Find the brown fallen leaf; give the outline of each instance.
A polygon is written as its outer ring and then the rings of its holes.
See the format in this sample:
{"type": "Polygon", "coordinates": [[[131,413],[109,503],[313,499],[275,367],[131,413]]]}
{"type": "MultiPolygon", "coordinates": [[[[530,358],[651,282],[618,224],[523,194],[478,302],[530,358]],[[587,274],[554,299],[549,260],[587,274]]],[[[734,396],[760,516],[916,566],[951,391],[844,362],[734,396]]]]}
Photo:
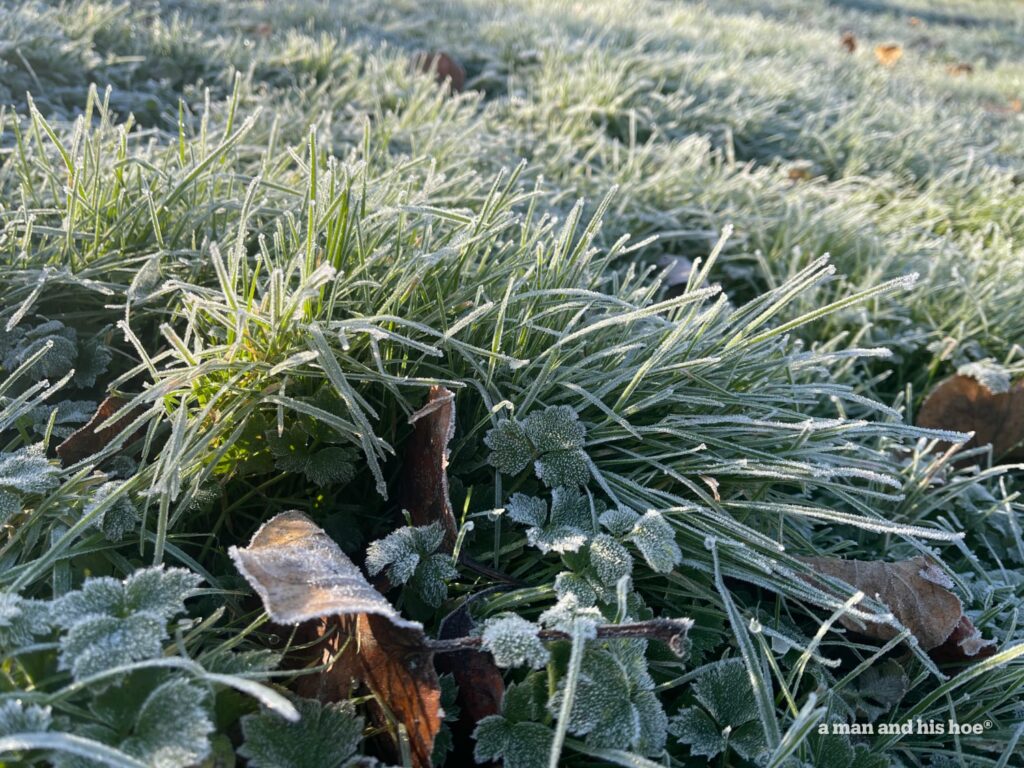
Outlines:
{"type": "MultiPolygon", "coordinates": [[[[893,563],[810,557],[800,557],[801,561],[812,567],[815,572],[841,580],[887,606],[898,621],[910,631],[924,650],[930,651],[942,647],[948,659],[980,658],[994,651],[994,641],[981,639],[980,634],[963,612],[961,600],[951,591],[952,581],[937,565],[923,556],[893,563]]],[[[880,641],[890,640],[898,634],[898,629],[887,624],[867,622],[863,624],[852,617],[842,616],[838,622],[848,629],[880,641]]]]}
{"type": "MultiPolygon", "coordinates": [[[[238,569],[262,599],[267,613],[276,624],[294,625],[320,619],[319,632],[328,632],[333,616],[339,629],[327,647],[339,654],[317,685],[327,699],[346,698],[355,682],[364,685],[375,696],[378,708],[370,710],[376,725],[385,729],[393,721],[405,726],[414,768],[430,768],[433,742],[441,726],[440,688],[433,664],[433,655],[420,624],[403,618],[386,599],[369,584],[361,572],[330,537],[301,512],[291,511],[279,514],[259,529],[246,548],[231,547],[229,554],[238,569]]],[[[400,757],[396,739],[388,744],[391,760],[400,757]]]]}
{"type": "MultiPolygon", "coordinates": [[[[474,648],[435,655],[435,665],[439,673],[447,673],[452,675],[457,686],[457,701],[460,711],[459,721],[451,724],[454,754],[470,754],[474,743],[471,735],[478,722],[487,716],[500,714],[505,688],[503,677],[489,653],[474,648]]],[[[437,636],[442,640],[452,640],[473,635],[477,625],[470,614],[468,600],[443,619],[437,636]]],[[[491,590],[486,590],[473,597],[480,597],[491,590]]]]}
{"type": "Polygon", "coordinates": [[[852,32],[844,32],[841,37],[840,43],[843,49],[848,53],[853,54],[857,49],[857,40],[855,36],[852,32]]]}
{"type": "Polygon", "coordinates": [[[145,410],[141,407],[133,409],[109,426],[99,430],[95,429],[124,407],[129,402],[116,395],[110,395],[101,402],[95,413],[85,425],[73,433],[55,449],[63,467],[67,467],[99,452],[108,445],[117,437],[145,410]]]}
{"type": "Polygon", "coordinates": [[[952,76],[970,75],[974,73],[974,68],[972,64],[964,62],[958,62],[958,63],[947,65],[947,73],[952,76]]]}
{"type": "Polygon", "coordinates": [[[457,537],[457,525],[450,501],[447,471],[449,454],[448,446],[455,432],[455,394],[445,387],[435,386],[430,389],[426,405],[411,415],[408,421],[415,427],[405,447],[400,500],[402,507],[408,511],[414,525],[423,526],[439,521],[444,529],[443,551],[452,553],[457,537]]]}
{"type": "Polygon", "coordinates": [[[465,87],[466,73],[462,65],[450,55],[444,52],[433,51],[429,52],[421,51],[413,55],[412,64],[416,70],[426,73],[433,73],[437,82],[442,85],[447,83],[452,93],[461,93],[465,87]]]}
{"type": "Polygon", "coordinates": [[[901,46],[897,44],[880,44],[875,47],[874,51],[877,61],[884,66],[888,67],[892,67],[902,58],[903,50],[901,46]]]}
{"type": "Polygon", "coordinates": [[[968,375],[958,374],[943,381],[934,388],[922,405],[917,415],[916,426],[962,432],[974,432],[974,437],[966,444],[966,448],[991,444],[994,458],[1012,462],[1024,459],[1024,381],[1018,383],[1005,392],[993,392],[983,383],[968,375]]]}

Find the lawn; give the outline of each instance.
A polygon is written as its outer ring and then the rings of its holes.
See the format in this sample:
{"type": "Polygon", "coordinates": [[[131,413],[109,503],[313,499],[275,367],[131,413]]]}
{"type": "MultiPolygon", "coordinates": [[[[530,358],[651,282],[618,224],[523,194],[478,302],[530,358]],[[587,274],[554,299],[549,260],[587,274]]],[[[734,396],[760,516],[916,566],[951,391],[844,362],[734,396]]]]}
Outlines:
{"type": "Polygon", "coordinates": [[[0,766],[211,768],[674,766],[869,768],[1008,768],[1024,765],[1024,225],[1024,4],[1011,0],[590,0],[237,0],[0,0],[0,766]]]}

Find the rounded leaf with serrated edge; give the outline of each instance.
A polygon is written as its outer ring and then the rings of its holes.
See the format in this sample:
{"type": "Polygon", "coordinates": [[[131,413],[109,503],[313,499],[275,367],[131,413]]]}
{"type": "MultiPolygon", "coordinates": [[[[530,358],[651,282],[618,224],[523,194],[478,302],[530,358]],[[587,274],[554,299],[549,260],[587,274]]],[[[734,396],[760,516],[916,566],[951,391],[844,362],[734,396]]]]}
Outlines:
{"type": "Polygon", "coordinates": [[[549,652],[539,637],[539,627],[516,614],[507,614],[489,619],[485,624],[481,637],[483,650],[490,652],[499,667],[512,667],[527,666],[537,669],[547,664],[549,652]]]}
{"type": "Polygon", "coordinates": [[[484,439],[484,443],[492,451],[488,459],[489,463],[502,473],[508,475],[516,475],[528,466],[534,455],[533,447],[527,437],[524,427],[517,420],[509,419],[500,422],[488,432],[484,439]]]}

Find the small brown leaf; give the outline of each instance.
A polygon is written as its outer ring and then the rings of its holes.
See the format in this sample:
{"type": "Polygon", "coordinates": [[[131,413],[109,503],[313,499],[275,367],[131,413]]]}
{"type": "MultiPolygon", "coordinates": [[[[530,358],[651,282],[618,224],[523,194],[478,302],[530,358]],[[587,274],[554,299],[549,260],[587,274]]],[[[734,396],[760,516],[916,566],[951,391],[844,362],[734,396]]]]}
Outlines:
{"type": "MultiPolygon", "coordinates": [[[[379,706],[372,713],[377,724],[385,728],[393,719],[405,727],[415,768],[429,768],[434,739],[441,726],[440,689],[432,658],[421,624],[403,618],[386,599],[369,584],[361,572],[330,537],[299,511],[289,511],[276,516],[257,531],[247,548],[230,547],[229,553],[236,566],[262,599],[269,616],[277,623],[294,625],[313,620],[322,621],[317,631],[323,635],[331,626],[323,619],[338,616],[339,631],[324,648],[342,652],[317,686],[325,698],[340,698],[348,696],[354,681],[362,684],[373,693],[379,706]]],[[[399,757],[396,745],[389,744],[392,759],[399,757]]]]}
{"type": "MultiPolygon", "coordinates": [[[[460,709],[460,720],[452,726],[455,754],[467,754],[474,746],[470,735],[478,722],[487,716],[499,714],[505,690],[502,674],[495,664],[491,654],[478,650],[468,649],[435,656],[435,663],[439,672],[452,674],[458,689],[457,699],[460,709]]],[[[469,612],[469,603],[467,602],[444,618],[439,630],[439,640],[450,640],[473,635],[476,626],[469,612]]]]}
{"type": "Polygon", "coordinates": [[[892,67],[902,58],[903,50],[901,46],[897,44],[881,44],[876,46],[874,50],[875,56],[879,63],[887,67],[892,67]]]}
{"type": "Polygon", "coordinates": [[[74,432],[56,448],[62,467],[67,467],[99,452],[113,441],[119,435],[145,410],[141,407],[133,409],[109,426],[99,430],[95,429],[124,407],[129,402],[116,395],[111,395],[104,399],[86,425],[74,432]]]}
{"type": "MultiPolygon", "coordinates": [[[[980,657],[979,653],[994,641],[984,641],[963,612],[961,601],[950,589],[953,583],[935,563],[923,557],[892,563],[809,557],[800,558],[817,572],[843,581],[887,606],[899,622],[911,631],[923,649],[930,651],[941,647],[952,652],[956,658],[980,657]]],[[[863,624],[852,617],[842,616],[838,621],[846,628],[876,640],[887,641],[899,634],[895,627],[885,624],[868,622],[863,624]]]]}
{"type": "Polygon", "coordinates": [[[454,435],[455,427],[454,393],[443,387],[435,386],[430,389],[427,404],[410,416],[409,421],[415,428],[405,447],[401,494],[401,506],[409,512],[413,525],[422,526],[440,522],[444,530],[443,550],[449,553],[453,550],[457,536],[457,526],[450,501],[447,472],[449,454],[448,445],[454,435]]]}
{"type": "Polygon", "coordinates": [[[412,62],[414,68],[425,73],[433,73],[437,82],[442,85],[447,83],[452,93],[461,93],[465,87],[466,73],[462,65],[450,55],[444,52],[427,52],[421,51],[413,55],[412,62]]]}
{"type": "Polygon", "coordinates": [[[974,432],[974,437],[966,444],[967,448],[991,444],[994,458],[1009,461],[1024,460],[1024,380],[1010,387],[1009,391],[994,393],[982,383],[971,376],[958,374],[943,381],[935,387],[922,405],[917,416],[917,426],[961,432],[974,432]]]}
{"type": "Polygon", "coordinates": [[[855,53],[857,46],[857,40],[855,36],[852,32],[844,32],[841,37],[840,44],[845,51],[851,54],[855,53]]]}
{"type": "Polygon", "coordinates": [[[974,74],[974,68],[972,64],[964,62],[958,62],[958,63],[947,65],[947,73],[954,77],[964,75],[964,76],[974,74]]]}

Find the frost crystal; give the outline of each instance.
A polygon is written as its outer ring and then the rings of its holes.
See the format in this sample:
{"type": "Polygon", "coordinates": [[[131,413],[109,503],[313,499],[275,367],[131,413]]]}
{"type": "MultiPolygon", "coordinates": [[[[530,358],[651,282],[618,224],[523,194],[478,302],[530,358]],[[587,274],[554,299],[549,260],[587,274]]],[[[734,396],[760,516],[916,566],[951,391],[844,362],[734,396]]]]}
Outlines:
{"type": "Polygon", "coordinates": [[[990,361],[983,361],[962,365],[957,370],[957,374],[974,379],[994,394],[1006,393],[1010,390],[1011,380],[1009,372],[1001,366],[990,361]]]}
{"type": "Polygon", "coordinates": [[[729,747],[745,759],[752,759],[765,749],[764,735],[760,724],[748,674],[742,659],[727,659],[706,665],[698,669],[691,689],[700,707],[688,707],[683,709],[671,720],[668,731],[682,743],[690,745],[691,753],[695,756],[713,757],[726,749],[726,733],[729,747]]]}
{"type": "Polygon", "coordinates": [[[539,628],[534,624],[515,614],[506,614],[487,620],[482,634],[482,648],[492,654],[498,667],[510,667],[527,666],[537,669],[547,664],[549,657],[548,650],[538,636],[539,628]]]}
{"type": "Polygon", "coordinates": [[[638,520],[629,536],[629,538],[638,548],[650,567],[655,571],[661,573],[668,573],[682,561],[682,553],[676,541],[673,529],[659,511],[649,511],[638,520]]]}
{"type": "Polygon", "coordinates": [[[293,723],[276,714],[268,712],[242,717],[244,743],[237,753],[248,760],[250,768],[340,768],[356,752],[362,737],[363,719],[355,715],[354,705],[348,701],[323,705],[318,701],[298,698],[294,703],[301,716],[300,720],[293,723]]]}
{"type": "Polygon", "coordinates": [[[184,611],[184,602],[202,579],[183,569],[168,569],[158,566],[137,571],[122,582],[108,577],[87,579],[80,590],[65,595],[55,602],[54,621],[68,631],[60,640],[59,667],[71,671],[76,680],[124,664],[155,657],[161,655],[163,642],[168,636],[167,621],[184,611]]]}
{"type": "Polygon", "coordinates": [[[41,444],[22,448],[16,452],[0,454],[0,489],[7,489],[27,493],[44,493],[58,485],[59,470],[46,459],[41,444]]]}
{"type": "Polygon", "coordinates": [[[447,582],[456,577],[458,573],[448,554],[435,554],[444,539],[444,531],[437,522],[428,526],[399,528],[382,539],[372,542],[366,551],[366,567],[371,576],[379,574],[387,567],[387,576],[393,584],[409,584],[429,606],[438,607],[447,599],[447,582]]]}

